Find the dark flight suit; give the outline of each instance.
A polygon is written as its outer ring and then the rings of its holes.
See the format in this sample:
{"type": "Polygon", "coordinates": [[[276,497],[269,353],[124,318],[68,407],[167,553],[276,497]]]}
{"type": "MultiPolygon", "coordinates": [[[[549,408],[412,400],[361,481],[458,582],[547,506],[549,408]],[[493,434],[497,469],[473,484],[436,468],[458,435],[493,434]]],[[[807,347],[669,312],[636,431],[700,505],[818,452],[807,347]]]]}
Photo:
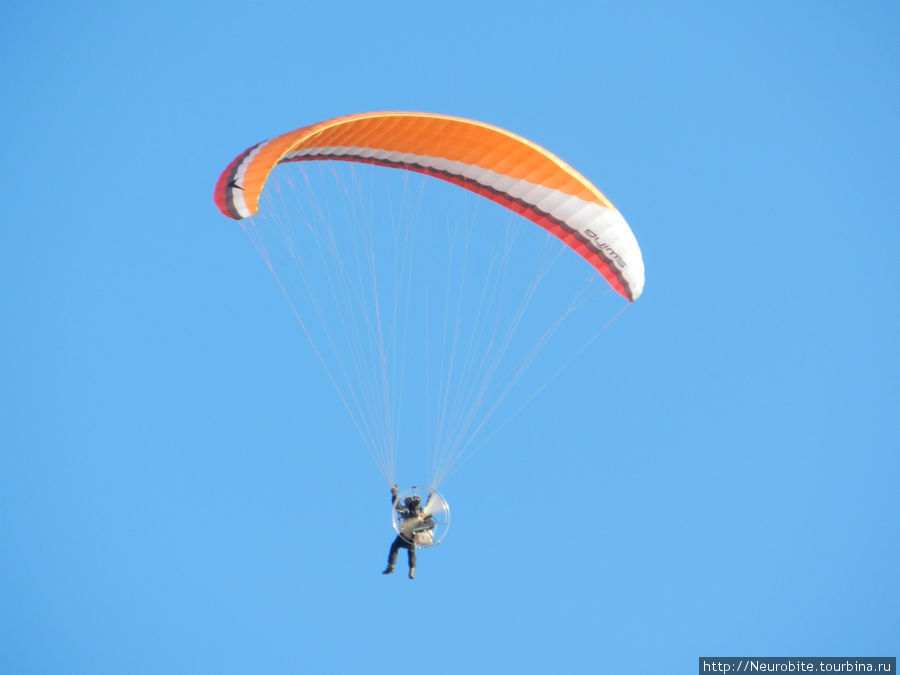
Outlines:
{"type": "Polygon", "coordinates": [[[407,539],[398,534],[391,545],[389,553],[387,570],[392,570],[396,562],[398,554],[400,548],[406,548],[408,557],[408,564],[410,569],[415,568],[416,564],[416,545],[412,543],[413,537],[410,520],[415,521],[421,512],[421,508],[417,506],[411,509],[406,506],[398,506],[396,496],[392,494],[391,498],[392,502],[392,507],[400,514],[401,520],[400,530],[407,536],[407,539]]]}

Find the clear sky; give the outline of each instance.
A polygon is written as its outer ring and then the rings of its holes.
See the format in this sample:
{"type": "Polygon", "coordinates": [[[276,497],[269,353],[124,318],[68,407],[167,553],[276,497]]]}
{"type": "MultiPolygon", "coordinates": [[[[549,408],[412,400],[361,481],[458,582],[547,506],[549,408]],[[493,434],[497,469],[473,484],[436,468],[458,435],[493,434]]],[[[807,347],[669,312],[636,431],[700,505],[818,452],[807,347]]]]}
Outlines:
{"type": "Polygon", "coordinates": [[[900,404],[898,49],[900,6],[895,2],[580,2],[427,3],[58,2],[13,4],[0,24],[2,181],[7,199],[0,309],[0,672],[7,673],[626,673],[696,673],[698,655],[898,655],[900,404]],[[479,119],[512,130],[552,150],[596,183],[625,215],[639,240],[647,268],[645,294],[522,414],[441,487],[453,507],[453,525],[444,545],[421,553],[417,580],[379,575],[391,537],[384,485],[265,267],[238,226],[218,213],[210,197],[217,175],[239,151],[265,138],[336,115],[387,109],[438,112],[479,119]]]}

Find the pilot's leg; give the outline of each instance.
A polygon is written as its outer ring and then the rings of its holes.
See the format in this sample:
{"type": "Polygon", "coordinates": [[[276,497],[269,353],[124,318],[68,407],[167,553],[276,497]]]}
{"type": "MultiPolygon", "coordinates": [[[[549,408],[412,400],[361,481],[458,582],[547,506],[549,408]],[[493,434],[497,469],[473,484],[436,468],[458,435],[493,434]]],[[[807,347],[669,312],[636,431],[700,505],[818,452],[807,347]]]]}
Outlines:
{"type": "Polygon", "coordinates": [[[416,549],[415,544],[405,542],[407,545],[408,558],[409,570],[409,578],[413,579],[415,575],[416,557],[416,549]]]}
{"type": "Polygon", "coordinates": [[[383,573],[384,574],[388,574],[393,573],[399,549],[404,543],[401,537],[398,535],[392,543],[390,548],[387,566],[383,573]]]}

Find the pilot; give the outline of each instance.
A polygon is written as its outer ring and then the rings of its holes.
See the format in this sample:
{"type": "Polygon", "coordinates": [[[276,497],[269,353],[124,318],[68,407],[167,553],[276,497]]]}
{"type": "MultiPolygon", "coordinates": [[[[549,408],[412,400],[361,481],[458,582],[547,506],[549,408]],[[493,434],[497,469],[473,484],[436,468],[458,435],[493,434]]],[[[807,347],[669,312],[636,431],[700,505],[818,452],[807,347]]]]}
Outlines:
{"type": "Polygon", "coordinates": [[[405,498],[402,505],[398,503],[398,486],[394,485],[391,489],[391,497],[393,509],[400,515],[399,533],[392,542],[389,553],[387,567],[382,573],[386,575],[394,572],[394,568],[400,547],[405,548],[407,552],[410,579],[414,579],[416,562],[416,534],[434,529],[434,522],[431,516],[424,513],[420,505],[420,496],[412,495],[405,498]]]}

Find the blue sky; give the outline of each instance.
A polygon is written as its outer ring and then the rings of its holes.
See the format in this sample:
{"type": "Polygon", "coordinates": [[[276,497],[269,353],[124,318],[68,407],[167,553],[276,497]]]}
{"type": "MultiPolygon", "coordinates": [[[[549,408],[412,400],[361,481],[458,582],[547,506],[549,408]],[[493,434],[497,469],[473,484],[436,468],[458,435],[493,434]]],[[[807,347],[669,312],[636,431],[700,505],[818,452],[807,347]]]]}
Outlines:
{"type": "Polygon", "coordinates": [[[898,230],[898,6],[892,2],[614,3],[488,3],[485,7],[395,3],[50,3],[10,7],[0,30],[6,217],[0,401],[0,671],[14,673],[385,673],[414,668],[439,673],[694,673],[699,655],[897,655],[900,402],[898,230]],[[390,539],[385,488],[266,269],[238,226],[219,215],[210,198],[215,179],[236,153],[261,139],[337,115],[380,109],[423,110],[481,119],[526,136],[557,153],[597,184],[626,216],[641,245],[647,269],[646,292],[584,356],[444,485],[455,519],[445,544],[421,554],[417,580],[379,575],[390,539]]]}

